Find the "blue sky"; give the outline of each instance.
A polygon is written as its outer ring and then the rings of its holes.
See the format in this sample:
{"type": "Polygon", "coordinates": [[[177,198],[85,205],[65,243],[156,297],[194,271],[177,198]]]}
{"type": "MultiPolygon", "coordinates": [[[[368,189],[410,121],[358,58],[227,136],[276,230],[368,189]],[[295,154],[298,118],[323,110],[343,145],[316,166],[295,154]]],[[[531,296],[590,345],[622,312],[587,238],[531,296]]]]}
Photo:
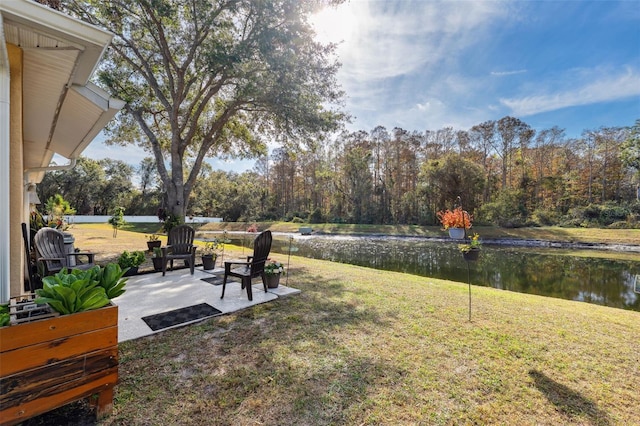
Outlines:
{"type": "MultiPolygon", "coordinates": [[[[352,0],[336,8],[326,10],[315,16],[313,21],[321,41],[340,42],[337,53],[342,66],[337,77],[347,95],[345,110],[355,117],[347,129],[370,131],[379,124],[390,130],[397,127],[412,131],[436,130],[448,126],[458,129],[467,129],[484,121],[509,115],[517,117],[539,130],[556,125],[565,129],[568,137],[579,137],[583,130],[607,126],[629,126],[640,117],[640,0],[616,1],[417,1],[352,0]]],[[[84,153],[91,158],[111,157],[137,164],[145,155],[133,148],[105,147],[96,141],[84,153]]],[[[214,168],[241,171],[252,167],[253,161],[213,162],[214,168]]]]}

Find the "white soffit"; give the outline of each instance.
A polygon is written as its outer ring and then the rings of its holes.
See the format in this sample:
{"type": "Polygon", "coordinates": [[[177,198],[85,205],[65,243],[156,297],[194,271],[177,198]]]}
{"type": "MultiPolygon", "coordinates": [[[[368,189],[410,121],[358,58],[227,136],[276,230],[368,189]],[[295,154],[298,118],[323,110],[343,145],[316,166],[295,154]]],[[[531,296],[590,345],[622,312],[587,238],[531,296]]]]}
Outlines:
{"type": "Polygon", "coordinates": [[[50,149],[68,158],[76,158],[124,105],[124,102],[110,98],[107,93],[91,83],[84,86],[74,86],[69,90],[60,114],[50,149]]]}
{"type": "Polygon", "coordinates": [[[83,85],[87,83],[90,77],[112,39],[112,34],[99,28],[83,22],[70,16],[30,0],[1,0],[0,5],[0,11],[3,15],[5,23],[5,33],[6,41],[22,48],[52,48],[56,49],[75,48],[82,52],[78,65],[73,77],[72,83],[83,85]]]}
{"type": "Polygon", "coordinates": [[[49,50],[29,49],[24,51],[23,90],[23,115],[24,123],[23,134],[25,145],[29,144],[30,150],[25,149],[25,168],[38,167],[48,164],[51,157],[47,155],[46,151],[53,148],[48,147],[53,125],[57,127],[56,120],[58,106],[76,62],[78,55],[78,50],[53,51],[49,50]]]}
{"type": "Polygon", "coordinates": [[[23,49],[23,111],[24,169],[48,166],[55,152],[70,159],[77,157],[125,103],[112,98],[88,81],[112,38],[110,33],[29,0],[0,0],[0,12],[3,16],[6,41],[23,49]]]}

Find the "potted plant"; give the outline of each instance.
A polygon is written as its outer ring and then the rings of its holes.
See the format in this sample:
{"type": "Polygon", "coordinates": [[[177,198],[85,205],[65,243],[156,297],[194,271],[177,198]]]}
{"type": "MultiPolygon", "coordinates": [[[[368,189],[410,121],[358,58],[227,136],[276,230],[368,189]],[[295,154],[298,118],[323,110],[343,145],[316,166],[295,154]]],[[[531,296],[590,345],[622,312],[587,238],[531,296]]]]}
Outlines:
{"type": "Polygon", "coordinates": [[[160,248],[161,246],[161,242],[158,235],[156,234],[146,235],[147,240],[147,244],[149,252],[152,252],[154,248],[160,248]]]}
{"type": "Polygon", "coordinates": [[[475,232],[470,239],[469,243],[465,244],[461,244],[458,246],[463,255],[463,258],[468,261],[475,261],[478,259],[482,243],[479,238],[479,234],[475,232]]]}
{"type": "Polygon", "coordinates": [[[118,265],[125,271],[124,276],[131,276],[137,274],[139,265],[141,265],[145,260],[145,254],[141,251],[137,251],[129,252],[125,250],[118,259],[118,265]]]}
{"type": "Polygon", "coordinates": [[[16,424],[76,400],[88,397],[98,397],[93,400],[98,418],[110,413],[113,403],[113,390],[118,381],[118,307],[110,300],[124,293],[126,281],[119,265],[112,263],[103,268],[96,266],[88,270],[63,270],[54,275],[43,278],[43,288],[36,290],[37,298],[27,295],[11,299],[8,307],[0,309],[0,382],[12,385],[2,387],[0,414],[3,424],[16,424]],[[10,324],[6,324],[6,309],[10,310],[10,324]]]}
{"type": "Polygon", "coordinates": [[[162,249],[159,247],[154,247],[153,249],[152,260],[155,272],[156,271],[161,271],[162,269],[162,249]]]}
{"type": "Polygon", "coordinates": [[[217,238],[213,240],[206,242],[201,255],[202,259],[203,269],[206,270],[210,270],[214,269],[219,249],[221,244],[217,238]]]}
{"type": "Polygon", "coordinates": [[[285,270],[283,264],[277,261],[269,259],[265,265],[264,270],[266,276],[268,288],[277,288],[279,284],[280,276],[285,274],[285,270]]]}
{"type": "Polygon", "coordinates": [[[449,231],[450,237],[456,239],[463,239],[465,235],[465,230],[471,228],[472,224],[473,218],[467,211],[463,211],[461,207],[457,207],[452,210],[446,209],[438,212],[436,215],[440,221],[444,229],[449,231]]]}

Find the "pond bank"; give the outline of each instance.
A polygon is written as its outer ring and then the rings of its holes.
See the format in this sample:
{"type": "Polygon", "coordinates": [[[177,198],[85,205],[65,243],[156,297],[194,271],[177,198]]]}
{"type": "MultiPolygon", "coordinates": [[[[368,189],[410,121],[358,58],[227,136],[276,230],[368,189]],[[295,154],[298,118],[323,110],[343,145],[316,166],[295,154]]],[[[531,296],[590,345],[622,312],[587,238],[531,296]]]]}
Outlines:
{"type": "Polygon", "coordinates": [[[554,248],[571,249],[609,250],[627,252],[635,252],[640,253],[640,245],[621,244],[599,243],[570,242],[556,241],[532,240],[501,239],[487,239],[482,241],[489,244],[528,247],[554,248]]]}
{"type": "MultiPolygon", "coordinates": [[[[505,246],[537,248],[552,248],[565,249],[588,250],[615,251],[623,252],[640,253],[640,241],[636,244],[587,242],[533,239],[509,238],[481,238],[482,242],[486,244],[505,246]]],[[[458,241],[445,237],[424,236],[410,235],[390,235],[379,233],[364,234],[360,233],[338,233],[314,232],[310,235],[302,235],[297,232],[279,232],[275,231],[273,236],[300,238],[312,238],[315,236],[326,238],[334,237],[365,238],[370,238],[381,239],[385,238],[404,239],[415,239],[424,241],[443,242],[453,242],[458,241]]],[[[215,231],[199,230],[197,234],[205,234],[199,236],[206,238],[206,234],[220,235],[222,231],[215,231]]],[[[255,233],[240,231],[226,231],[230,235],[254,235],[255,233]]]]}

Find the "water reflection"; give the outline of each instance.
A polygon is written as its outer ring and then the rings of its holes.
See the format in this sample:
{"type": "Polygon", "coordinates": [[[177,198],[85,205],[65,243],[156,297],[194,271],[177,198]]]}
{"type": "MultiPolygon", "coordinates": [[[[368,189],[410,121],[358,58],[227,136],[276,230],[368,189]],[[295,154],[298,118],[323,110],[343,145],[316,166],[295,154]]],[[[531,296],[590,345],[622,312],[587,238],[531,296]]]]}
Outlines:
{"type": "MultiPolygon", "coordinates": [[[[501,289],[597,304],[631,310],[640,311],[640,294],[634,292],[634,276],[640,273],[640,261],[630,261],[560,255],[552,249],[509,248],[485,245],[479,261],[471,263],[471,283],[501,289]]],[[[296,255],[418,275],[463,282],[467,282],[467,265],[454,243],[439,241],[431,241],[417,238],[325,237],[296,237],[294,244],[299,250],[296,255]]],[[[287,253],[289,240],[275,237],[273,245],[273,252],[287,253]]],[[[244,245],[249,247],[250,241],[246,239],[244,245]]]]}

